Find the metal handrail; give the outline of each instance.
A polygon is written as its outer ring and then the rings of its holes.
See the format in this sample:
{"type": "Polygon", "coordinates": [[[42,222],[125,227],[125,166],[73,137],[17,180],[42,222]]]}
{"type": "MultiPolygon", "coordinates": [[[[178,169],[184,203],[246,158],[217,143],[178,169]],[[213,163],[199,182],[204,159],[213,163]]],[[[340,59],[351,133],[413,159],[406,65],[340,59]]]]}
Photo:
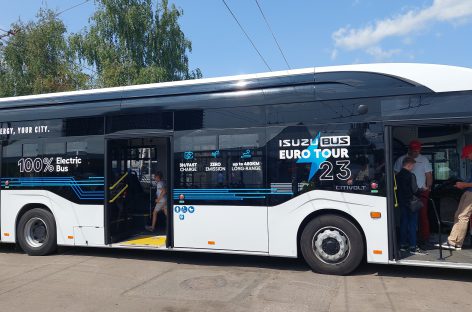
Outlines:
{"type": "Polygon", "coordinates": [[[433,209],[438,223],[438,230],[439,238],[438,236],[439,244],[439,259],[437,260],[444,260],[442,250],[442,237],[441,220],[434,201],[432,198],[429,198],[429,200],[432,204],[433,209]]]}
{"type": "Polygon", "coordinates": [[[126,172],[113,186],[109,187],[109,190],[113,190],[126,176],[127,178],[128,172],[126,172]]]}
{"type": "Polygon", "coordinates": [[[119,196],[123,194],[124,190],[125,192],[127,188],[128,190],[128,185],[126,184],[121,191],[116,194],[113,198],[113,199],[110,200],[109,203],[113,203],[119,196]]]}

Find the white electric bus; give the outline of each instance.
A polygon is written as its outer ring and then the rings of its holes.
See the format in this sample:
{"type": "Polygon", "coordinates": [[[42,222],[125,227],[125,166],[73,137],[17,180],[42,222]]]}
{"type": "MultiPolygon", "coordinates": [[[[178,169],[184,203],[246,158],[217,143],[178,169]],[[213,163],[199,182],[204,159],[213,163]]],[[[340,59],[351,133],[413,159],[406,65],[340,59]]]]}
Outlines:
{"type": "Polygon", "coordinates": [[[460,193],[453,185],[456,180],[468,176],[472,167],[459,157],[460,148],[472,142],[472,69],[448,66],[420,64],[370,64],[314,68],[248,75],[0,99],[0,237],[1,243],[17,243],[28,255],[45,255],[55,251],[57,245],[231,253],[284,257],[303,257],[314,271],[333,274],[349,274],[364,260],[373,263],[472,268],[472,247],[450,252],[431,248],[423,255],[400,252],[397,236],[400,212],[395,203],[393,163],[406,149],[412,138],[424,144],[422,152],[432,164],[434,182],[429,210],[431,241],[444,239],[452,224],[460,193]],[[159,211],[154,229],[149,231],[157,193],[166,193],[159,200],[168,207],[159,211]],[[165,187],[156,192],[156,175],[162,176],[165,187]]]}

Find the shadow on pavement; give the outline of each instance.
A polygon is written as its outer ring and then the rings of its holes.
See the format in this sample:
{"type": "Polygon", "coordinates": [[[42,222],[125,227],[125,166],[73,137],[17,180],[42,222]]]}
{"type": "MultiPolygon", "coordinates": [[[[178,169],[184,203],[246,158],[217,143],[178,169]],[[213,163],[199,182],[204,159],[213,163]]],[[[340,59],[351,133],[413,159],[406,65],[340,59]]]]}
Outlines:
{"type": "Polygon", "coordinates": [[[392,265],[368,264],[363,264],[354,272],[350,275],[356,276],[369,275],[374,275],[386,277],[409,278],[443,280],[466,282],[472,282],[472,270],[455,269],[447,268],[420,267],[416,266],[392,265]]]}
{"type": "MultiPolygon", "coordinates": [[[[153,250],[97,248],[89,247],[60,247],[56,256],[67,255],[74,255],[90,257],[101,257],[123,259],[131,259],[149,261],[156,261],[180,264],[208,266],[224,266],[255,268],[296,271],[301,272],[310,272],[308,265],[301,259],[243,255],[189,252],[153,250]]],[[[366,276],[370,275],[388,277],[445,280],[468,282],[472,282],[472,270],[449,269],[445,268],[418,267],[412,266],[368,264],[364,263],[346,278],[353,277],[366,276]]],[[[0,247],[0,252],[5,253],[23,253],[20,249],[12,244],[2,244],[0,247]]]]}
{"type": "MultiPolygon", "coordinates": [[[[102,257],[122,259],[131,259],[149,261],[169,262],[170,263],[209,266],[221,266],[246,267],[270,269],[300,271],[310,271],[310,269],[303,260],[295,258],[286,258],[246,255],[224,254],[200,252],[167,251],[157,250],[129,249],[85,247],[68,247],[60,246],[56,256],[65,255],[76,255],[92,257],[102,257]]],[[[0,245],[0,252],[7,253],[24,253],[21,249],[12,244],[0,245]]]]}

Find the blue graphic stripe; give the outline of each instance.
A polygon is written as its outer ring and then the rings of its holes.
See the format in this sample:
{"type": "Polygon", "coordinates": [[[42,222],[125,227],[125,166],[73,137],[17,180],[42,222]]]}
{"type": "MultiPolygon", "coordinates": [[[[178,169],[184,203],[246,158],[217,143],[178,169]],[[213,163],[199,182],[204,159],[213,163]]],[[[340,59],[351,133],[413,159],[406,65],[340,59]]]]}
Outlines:
{"type": "Polygon", "coordinates": [[[104,186],[104,177],[89,177],[88,180],[81,180],[77,181],[74,177],[23,177],[19,178],[1,178],[1,185],[4,189],[6,186],[4,182],[9,181],[8,188],[35,187],[70,187],[79,199],[84,200],[104,200],[104,191],[88,191],[83,189],[83,187],[100,186],[104,186]]]}
{"type": "Polygon", "coordinates": [[[99,186],[104,184],[90,183],[87,181],[77,181],[73,178],[65,178],[67,179],[61,178],[57,179],[45,178],[46,179],[40,178],[14,178],[10,180],[9,186],[12,187],[14,186],[21,187],[50,186],[70,186],[76,190],[82,195],[85,195],[89,193],[94,193],[103,194],[103,191],[83,191],[80,186],[99,186]]]}
{"type": "Polygon", "coordinates": [[[293,192],[281,192],[276,188],[251,188],[247,189],[174,189],[174,193],[173,198],[178,201],[180,195],[184,195],[184,200],[233,200],[256,199],[263,199],[267,198],[267,195],[293,195],[293,192]]]}
{"type": "Polygon", "coordinates": [[[275,191],[278,189],[276,188],[270,188],[268,189],[264,188],[260,188],[236,189],[226,189],[219,188],[215,189],[174,189],[174,191],[181,191],[192,192],[211,191],[218,191],[222,192],[235,191],[275,191]]]}

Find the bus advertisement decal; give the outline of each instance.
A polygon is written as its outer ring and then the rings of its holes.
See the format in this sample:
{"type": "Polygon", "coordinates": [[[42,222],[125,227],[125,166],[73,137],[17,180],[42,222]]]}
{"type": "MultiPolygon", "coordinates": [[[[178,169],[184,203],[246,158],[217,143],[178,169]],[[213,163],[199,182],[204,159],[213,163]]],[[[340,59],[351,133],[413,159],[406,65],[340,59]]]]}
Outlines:
{"type": "Polygon", "coordinates": [[[285,139],[279,140],[279,160],[286,160],[295,159],[297,164],[311,164],[308,180],[310,182],[318,171],[323,170],[318,180],[334,180],[334,176],[340,180],[345,181],[351,179],[351,172],[349,168],[350,163],[349,156],[350,136],[326,136],[322,137],[320,132],[314,139],[285,139]],[[337,168],[338,173],[333,175],[333,168],[337,168]],[[299,148],[306,147],[302,149],[299,148]]]}

